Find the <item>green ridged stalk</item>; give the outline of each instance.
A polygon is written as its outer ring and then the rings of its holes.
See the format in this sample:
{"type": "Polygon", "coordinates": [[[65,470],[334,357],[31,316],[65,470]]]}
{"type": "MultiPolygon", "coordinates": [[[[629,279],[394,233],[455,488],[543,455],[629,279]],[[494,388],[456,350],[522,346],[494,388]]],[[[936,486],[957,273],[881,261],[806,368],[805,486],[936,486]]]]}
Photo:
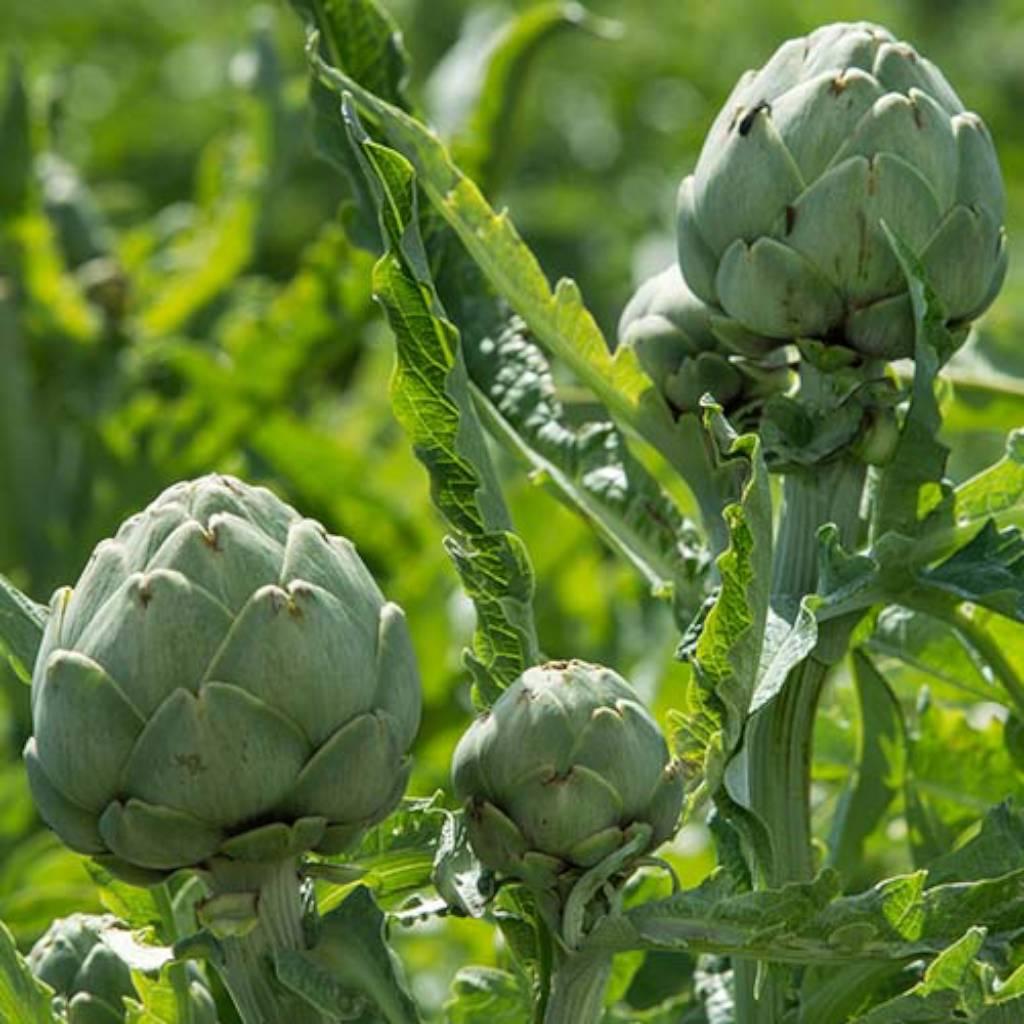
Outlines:
{"type": "MultiPolygon", "coordinates": [[[[820,698],[829,670],[845,653],[851,627],[849,620],[840,619],[820,625],[817,645],[811,655],[792,670],[778,696],[752,716],[747,726],[744,751],[749,805],[768,830],[774,858],[763,874],[769,886],[813,879],[815,869],[811,823],[810,793],[814,726],[820,698]]],[[[850,452],[824,465],[786,473],[773,558],[772,605],[776,612],[793,621],[802,598],[817,589],[820,551],[819,529],[828,522],[837,525],[839,543],[848,548],[856,546],[861,525],[860,516],[867,467],[850,452]]],[[[758,965],[752,961],[737,961],[735,973],[738,1024],[780,1024],[784,1010],[784,996],[778,972],[770,969],[757,985],[758,965]]],[[[813,401],[817,396],[817,373],[802,373],[801,397],[813,401]]]]}
{"type": "Polygon", "coordinates": [[[612,954],[600,951],[568,954],[556,949],[550,992],[543,1019],[544,1024],[598,1024],[603,1015],[604,995],[612,965],[612,954]]]}
{"type": "Polygon", "coordinates": [[[276,978],[273,956],[276,951],[306,949],[303,921],[303,909],[296,861],[292,859],[266,864],[252,864],[237,862],[219,862],[212,867],[213,887],[217,895],[254,893],[258,921],[252,930],[243,935],[226,936],[220,940],[225,962],[219,965],[220,974],[245,1024],[326,1024],[325,1019],[308,1004],[283,987],[276,978]]]}

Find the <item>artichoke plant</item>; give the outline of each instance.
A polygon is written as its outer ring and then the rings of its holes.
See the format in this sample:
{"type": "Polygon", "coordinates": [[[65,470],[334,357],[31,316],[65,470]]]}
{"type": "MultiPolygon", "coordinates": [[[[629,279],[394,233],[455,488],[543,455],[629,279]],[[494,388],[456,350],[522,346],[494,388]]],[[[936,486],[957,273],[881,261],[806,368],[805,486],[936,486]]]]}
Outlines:
{"type": "Polygon", "coordinates": [[[562,889],[634,840],[636,857],[661,844],[674,833],[683,798],[683,783],[679,763],[671,759],[661,731],[626,681],[609,669],[579,661],[554,662],[525,671],[463,735],[452,758],[455,795],[466,803],[469,839],[481,861],[493,870],[543,890],[562,889]]]}
{"type": "Polygon", "coordinates": [[[171,487],[97,548],[76,587],[57,591],[31,682],[33,734],[24,751],[32,793],[44,819],[68,845],[129,877],[149,877],[209,861],[281,861],[305,850],[339,851],[398,804],[409,773],[408,751],[419,724],[421,686],[402,610],[385,599],[349,541],[331,535],[265,490],[226,476],[209,476],[171,487]]]}
{"type": "Polygon", "coordinates": [[[893,358],[912,355],[914,330],[906,283],[883,227],[883,222],[918,255],[954,331],[963,329],[991,304],[1006,272],[1005,193],[992,140],[979,116],[967,111],[938,68],[879,26],[863,23],[830,25],[782,45],[761,69],[744,74],[711,128],[694,171],[681,185],[678,204],[679,259],[684,277],[696,294],[755,333],[778,339],[802,337],[847,345],[869,356],[893,358]]]}
{"type": "Polygon", "coordinates": [[[633,349],[643,369],[676,414],[698,411],[701,398],[708,393],[728,412],[741,416],[771,395],[789,387],[791,375],[786,362],[786,354],[777,341],[751,333],[699,299],[688,286],[676,263],[643,283],[622,312],[618,332],[619,346],[633,349]]]}
{"type": "MultiPolygon", "coordinates": [[[[54,922],[30,951],[27,959],[32,972],[54,990],[53,1010],[69,1024],[120,1024],[126,1019],[125,998],[138,998],[129,967],[103,940],[104,931],[117,923],[114,917],[82,914],[75,914],[54,922]]],[[[188,997],[194,1024],[217,1024],[216,1006],[201,976],[193,966],[189,964],[188,997]]]]}

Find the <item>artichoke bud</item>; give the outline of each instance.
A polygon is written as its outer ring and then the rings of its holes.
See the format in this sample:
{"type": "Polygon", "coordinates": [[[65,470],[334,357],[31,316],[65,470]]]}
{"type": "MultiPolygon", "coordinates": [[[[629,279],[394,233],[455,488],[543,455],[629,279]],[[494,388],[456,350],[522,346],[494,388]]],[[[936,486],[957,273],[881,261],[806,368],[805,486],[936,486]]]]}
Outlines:
{"type": "MultiPolygon", "coordinates": [[[[69,1024],[118,1024],[126,1019],[125,998],[138,999],[132,979],[130,966],[103,940],[103,932],[119,923],[110,915],[75,914],[55,921],[30,951],[27,961],[34,975],[54,989],[53,1010],[69,1024]]],[[[216,1024],[217,1014],[213,999],[200,972],[190,963],[188,993],[194,1024],[216,1024]]]]}
{"type": "Polygon", "coordinates": [[[695,297],[675,264],[642,284],[625,309],[619,323],[620,346],[634,349],[641,367],[674,411],[681,414],[699,410],[701,398],[708,393],[731,414],[790,386],[791,380],[785,356],[777,341],[754,334],[695,297]]]}
{"type": "Polygon", "coordinates": [[[637,857],[662,843],[674,833],[682,804],[683,784],[679,763],[671,758],[662,733],[629,684],[610,669],[578,661],[554,662],[525,671],[463,735],[453,756],[454,794],[465,803],[469,840],[481,861],[498,874],[520,880],[535,889],[565,893],[582,874],[618,852],[639,833],[649,837],[637,857]]]}
{"type": "Polygon", "coordinates": [[[754,333],[778,340],[813,338],[848,346],[869,357],[898,358],[913,354],[914,321],[905,279],[883,228],[883,222],[916,253],[956,335],[991,304],[1003,281],[1007,259],[1004,187],[993,143],[981,119],[967,111],[938,68],[879,26],[862,22],[830,25],[781,46],[761,69],[743,76],[710,129],[693,174],[684,179],[678,195],[677,236],[681,269],[696,295],[754,333]]]}
{"type": "Polygon", "coordinates": [[[220,860],[268,863],[308,851],[337,852],[390,812],[404,792],[409,770],[408,752],[420,720],[420,683],[408,630],[401,609],[386,600],[350,542],[334,537],[268,492],[230,477],[210,476],[171,487],[97,548],[76,586],[56,593],[32,679],[33,734],[24,751],[30,786],[41,815],[66,844],[133,882],[155,881],[167,873],[220,860]]]}

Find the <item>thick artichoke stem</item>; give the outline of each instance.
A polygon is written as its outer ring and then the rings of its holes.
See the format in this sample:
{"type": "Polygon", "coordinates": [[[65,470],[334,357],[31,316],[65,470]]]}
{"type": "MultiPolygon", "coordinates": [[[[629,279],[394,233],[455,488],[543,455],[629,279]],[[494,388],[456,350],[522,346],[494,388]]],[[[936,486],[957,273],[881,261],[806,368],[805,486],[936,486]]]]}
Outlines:
{"type": "Polygon", "coordinates": [[[602,1019],[604,995],[612,965],[612,954],[597,951],[572,954],[557,951],[550,995],[544,1017],[544,1024],[596,1024],[602,1019]]]}
{"type": "MultiPolygon", "coordinates": [[[[814,870],[811,842],[809,797],[813,727],[820,694],[828,669],[842,655],[850,624],[841,620],[821,626],[817,646],[811,656],[793,669],[779,696],[750,719],[746,750],[751,806],[769,828],[775,857],[768,880],[771,885],[811,878],[814,870]]],[[[787,474],[774,562],[773,605],[780,614],[792,619],[803,596],[816,590],[819,551],[818,528],[825,523],[836,523],[842,545],[851,546],[857,539],[860,501],[865,479],[865,464],[853,459],[842,458],[812,473],[787,474]]]]}
{"type": "Polygon", "coordinates": [[[303,911],[296,862],[291,858],[284,861],[268,864],[245,864],[237,862],[222,862],[213,866],[214,889],[218,894],[255,891],[258,925],[245,935],[224,937],[221,941],[225,959],[220,968],[222,978],[235,1003],[244,1024],[280,1024],[286,1020],[294,1024],[321,1024],[323,1018],[309,1005],[283,987],[276,978],[273,955],[276,951],[306,948],[302,923],[303,911]]]}
{"type": "MultiPolygon", "coordinates": [[[[816,649],[811,656],[792,670],[779,696],[749,720],[745,750],[750,805],[769,830],[774,858],[765,880],[772,886],[814,877],[810,806],[810,782],[814,724],[819,698],[830,666],[843,655],[851,624],[843,619],[821,625],[816,649]]],[[[847,547],[855,544],[866,471],[864,464],[852,458],[842,458],[814,472],[788,474],[783,484],[783,503],[774,556],[773,605],[778,612],[792,619],[803,596],[814,591],[818,583],[819,527],[830,522],[838,527],[840,542],[847,547]]],[[[777,1024],[784,1010],[782,988],[770,974],[755,997],[756,962],[739,960],[735,965],[737,1019],[740,1024],[777,1024]]]]}

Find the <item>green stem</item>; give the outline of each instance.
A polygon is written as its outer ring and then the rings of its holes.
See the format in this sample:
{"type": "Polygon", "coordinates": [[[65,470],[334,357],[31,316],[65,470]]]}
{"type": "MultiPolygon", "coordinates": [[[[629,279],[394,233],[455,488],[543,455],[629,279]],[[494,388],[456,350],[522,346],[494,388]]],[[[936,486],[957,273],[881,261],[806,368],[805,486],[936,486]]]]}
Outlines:
{"type": "MultiPolygon", "coordinates": [[[[168,966],[167,973],[175,995],[176,1012],[178,1024],[194,1024],[193,1004],[190,996],[188,970],[185,963],[174,963],[168,966]]],[[[178,930],[169,889],[166,882],[151,888],[155,907],[160,915],[164,940],[171,945],[180,938],[178,930]]]]}
{"type": "MultiPolygon", "coordinates": [[[[815,651],[791,671],[777,698],[752,716],[747,725],[744,749],[749,805],[768,830],[774,857],[765,878],[769,886],[811,879],[815,871],[810,812],[810,787],[814,725],[820,696],[829,669],[843,654],[851,627],[848,617],[821,624],[815,651]]],[[[787,474],[783,486],[783,501],[775,547],[773,575],[773,606],[778,613],[792,620],[804,596],[815,591],[818,582],[819,528],[829,522],[836,524],[841,544],[851,547],[858,539],[860,503],[865,481],[865,465],[848,457],[811,471],[787,474]]],[[[784,1011],[783,987],[770,972],[755,995],[758,963],[746,960],[735,962],[737,1020],[743,1024],[777,1024],[784,1011]]]]}
{"type": "MultiPolygon", "coordinates": [[[[767,881],[773,885],[809,879],[814,873],[809,800],[813,728],[821,691],[829,668],[842,656],[849,631],[849,620],[840,619],[820,625],[818,643],[812,655],[792,670],[778,697],[754,715],[748,724],[745,753],[747,757],[750,806],[769,829],[774,855],[767,881]]],[[[783,484],[783,500],[774,561],[773,606],[789,619],[794,616],[802,598],[817,587],[819,544],[816,531],[829,521],[837,525],[840,542],[848,546],[856,543],[865,469],[862,463],[843,458],[812,473],[789,474],[783,484]]]]}
{"type": "Polygon", "coordinates": [[[600,951],[591,951],[572,953],[556,950],[556,960],[552,980],[551,991],[544,1017],[544,1024],[598,1024],[603,1014],[604,995],[612,965],[612,954],[600,951]]]}
{"type": "Polygon", "coordinates": [[[541,922],[537,930],[539,950],[539,975],[538,984],[539,990],[535,1010],[534,1020],[535,1024],[543,1024],[547,1010],[550,995],[555,942],[549,928],[541,922]]]}
{"type": "Polygon", "coordinates": [[[247,934],[228,936],[220,939],[225,961],[220,966],[221,975],[235,1003],[244,1024],[318,1024],[324,1019],[310,1005],[285,989],[277,980],[272,954],[278,951],[304,949],[306,945],[302,924],[303,912],[296,862],[291,858],[280,862],[261,864],[223,861],[214,863],[211,868],[214,891],[216,895],[253,893],[256,899],[257,924],[247,934]]]}

